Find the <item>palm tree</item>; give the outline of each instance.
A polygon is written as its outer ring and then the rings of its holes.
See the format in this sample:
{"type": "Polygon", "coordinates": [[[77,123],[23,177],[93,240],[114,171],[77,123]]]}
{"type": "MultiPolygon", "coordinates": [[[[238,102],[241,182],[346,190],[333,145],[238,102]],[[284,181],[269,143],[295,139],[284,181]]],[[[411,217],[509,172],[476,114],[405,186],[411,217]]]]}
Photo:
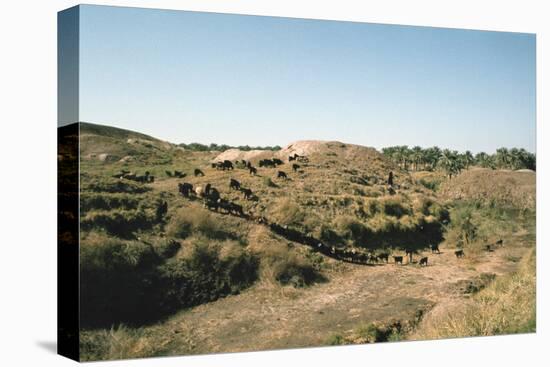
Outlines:
{"type": "Polygon", "coordinates": [[[411,149],[410,153],[411,153],[410,157],[412,162],[414,163],[414,167],[415,171],[418,171],[418,167],[421,162],[422,162],[423,156],[423,151],[421,147],[419,146],[415,146],[411,149]]]}
{"type": "Polygon", "coordinates": [[[458,165],[457,164],[458,158],[456,154],[448,149],[444,149],[442,152],[441,159],[440,157],[439,163],[440,167],[444,170],[449,177],[449,179],[451,179],[453,174],[456,174],[458,165]]]}
{"type": "Polygon", "coordinates": [[[439,147],[435,146],[434,147],[428,148],[425,150],[426,162],[430,165],[430,169],[433,170],[436,168],[441,157],[441,150],[439,147]]]}
{"type": "Polygon", "coordinates": [[[507,148],[502,147],[496,150],[495,158],[495,162],[499,168],[507,168],[509,165],[509,152],[507,148]]]}
{"type": "Polygon", "coordinates": [[[470,167],[475,161],[474,157],[470,151],[468,150],[467,149],[463,155],[463,159],[464,165],[466,169],[470,167]]]}
{"type": "Polygon", "coordinates": [[[486,168],[494,168],[494,165],[492,161],[492,157],[486,153],[484,152],[480,152],[475,155],[475,163],[479,166],[486,168]]]}
{"type": "Polygon", "coordinates": [[[517,148],[511,148],[509,152],[509,168],[511,168],[515,170],[522,168],[522,164],[520,150],[517,148]]]}
{"type": "Polygon", "coordinates": [[[409,149],[407,145],[402,145],[404,146],[400,146],[396,147],[396,152],[398,160],[398,161],[401,165],[403,169],[407,170],[408,169],[409,155],[409,149]]]}

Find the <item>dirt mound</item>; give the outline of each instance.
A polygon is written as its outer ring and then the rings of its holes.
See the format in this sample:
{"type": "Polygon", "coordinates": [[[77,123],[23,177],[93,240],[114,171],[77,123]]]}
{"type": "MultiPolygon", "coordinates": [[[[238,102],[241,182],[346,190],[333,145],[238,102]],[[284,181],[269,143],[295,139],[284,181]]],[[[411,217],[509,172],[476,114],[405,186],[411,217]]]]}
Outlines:
{"type": "Polygon", "coordinates": [[[215,162],[227,160],[231,161],[242,160],[252,161],[266,158],[270,158],[274,156],[272,151],[261,150],[257,150],[243,151],[235,148],[233,149],[229,149],[223,152],[214,158],[212,162],[215,162]]]}
{"type": "Polygon", "coordinates": [[[478,168],[465,171],[455,178],[446,182],[441,185],[440,194],[442,198],[453,200],[480,200],[486,202],[494,202],[500,204],[511,205],[522,208],[534,208],[536,203],[536,174],[532,171],[525,171],[495,170],[478,168]]]}
{"type": "Polygon", "coordinates": [[[330,147],[334,145],[335,146],[345,147],[347,145],[339,142],[330,142],[315,140],[304,140],[302,141],[297,141],[290,144],[283,148],[279,153],[282,156],[286,156],[295,154],[307,156],[312,154],[330,150],[330,147]]]}
{"type": "Polygon", "coordinates": [[[239,160],[249,160],[254,162],[263,159],[276,157],[286,162],[289,156],[296,154],[307,157],[316,156],[328,156],[339,157],[346,160],[363,160],[367,159],[378,160],[383,160],[381,154],[373,148],[358,145],[348,144],[336,141],[303,140],[290,143],[282,149],[276,152],[263,150],[242,151],[238,149],[230,149],[218,155],[213,161],[219,161],[228,160],[232,161],[239,160]]]}

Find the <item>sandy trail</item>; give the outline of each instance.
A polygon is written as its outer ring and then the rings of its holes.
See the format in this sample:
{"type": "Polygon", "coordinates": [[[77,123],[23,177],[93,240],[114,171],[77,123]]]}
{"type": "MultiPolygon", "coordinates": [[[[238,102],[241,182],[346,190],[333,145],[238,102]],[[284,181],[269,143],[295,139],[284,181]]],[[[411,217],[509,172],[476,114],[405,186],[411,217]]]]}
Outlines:
{"type": "Polygon", "coordinates": [[[430,266],[421,268],[416,264],[368,266],[345,264],[345,271],[333,277],[331,281],[305,289],[278,288],[260,284],[239,295],[229,297],[182,312],[170,319],[163,327],[173,331],[176,336],[171,344],[176,346],[176,352],[197,353],[228,352],[288,348],[325,345],[329,336],[335,334],[348,335],[362,325],[372,322],[412,321],[420,310],[426,310],[437,304],[464,299],[464,281],[478,277],[482,273],[493,273],[498,276],[514,270],[516,264],[510,257],[522,257],[527,248],[518,241],[517,245],[482,254],[475,259],[456,259],[452,249],[442,248],[441,255],[422,254],[429,257],[430,266]]]}

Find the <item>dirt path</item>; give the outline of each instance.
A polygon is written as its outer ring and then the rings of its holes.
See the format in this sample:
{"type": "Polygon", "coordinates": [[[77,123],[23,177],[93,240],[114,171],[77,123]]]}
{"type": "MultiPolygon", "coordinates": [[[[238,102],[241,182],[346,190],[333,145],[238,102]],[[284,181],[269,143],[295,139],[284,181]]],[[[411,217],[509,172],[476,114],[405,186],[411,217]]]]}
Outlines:
{"type": "Polygon", "coordinates": [[[344,271],[332,277],[332,281],[305,289],[281,288],[260,284],[239,295],[232,296],[179,313],[162,325],[163,332],[170,330],[174,335],[170,343],[170,354],[248,351],[325,345],[329,336],[335,334],[346,335],[371,322],[384,322],[413,320],[419,310],[425,310],[437,304],[464,298],[464,287],[468,280],[474,279],[483,273],[503,274],[514,270],[517,261],[527,249],[519,240],[516,245],[500,248],[493,252],[481,254],[474,260],[468,258],[457,260],[452,250],[443,248],[441,255],[423,254],[429,256],[430,266],[422,268],[415,264],[401,266],[393,264],[369,267],[349,264],[342,265],[344,271]]]}

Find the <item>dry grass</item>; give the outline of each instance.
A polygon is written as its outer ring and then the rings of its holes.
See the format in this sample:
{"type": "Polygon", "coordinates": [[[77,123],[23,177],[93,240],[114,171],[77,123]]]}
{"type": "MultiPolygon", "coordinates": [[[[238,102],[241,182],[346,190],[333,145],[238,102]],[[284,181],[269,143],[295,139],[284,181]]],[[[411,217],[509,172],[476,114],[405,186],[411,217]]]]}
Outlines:
{"type": "Polygon", "coordinates": [[[503,334],[532,332],[536,331],[536,288],[535,249],[532,249],[521,261],[517,272],[498,278],[486,288],[482,290],[464,305],[459,303],[452,307],[448,307],[445,312],[429,314],[414,333],[407,338],[413,340],[419,340],[477,336],[487,336],[503,334]]]}
{"type": "Polygon", "coordinates": [[[520,208],[527,208],[531,209],[535,208],[536,200],[536,174],[533,172],[517,172],[506,170],[493,170],[489,169],[473,168],[462,173],[456,177],[443,183],[439,191],[442,198],[454,200],[479,200],[490,204],[507,205],[511,205],[520,208]]]}
{"type": "MultiPolygon", "coordinates": [[[[462,186],[472,185],[464,195],[485,198],[485,186],[475,186],[478,182],[454,178],[448,186],[438,173],[408,173],[398,168],[373,149],[332,142],[307,142],[282,149],[280,159],[294,152],[308,155],[309,163],[301,163],[299,172],[292,171],[288,163],[276,169],[259,168],[256,156],[251,162],[258,167],[258,176],[251,176],[247,170],[218,171],[209,165],[218,153],[184,151],[157,141],[123,140],[122,150],[112,144],[113,135],[107,139],[87,139],[82,154],[93,148],[117,156],[132,155],[134,159],[128,162],[106,162],[85,158],[81,161],[84,202],[87,206],[83,219],[90,214],[91,232],[83,241],[91,247],[115,238],[113,233],[97,234],[99,222],[109,224],[115,220],[128,222],[128,238],[124,240],[123,254],[135,256],[139,238],[153,244],[153,249],[160,254],[177,252],[170,261],[184,266],[198,255],[216,251],[216,262],[222,264],[223,276],[232,269],[247,269],[241,263],[252,256],[259,260],[258,280],[242,283],[251,288],[235,297],[196,307],[215,308],[220,301],[224,312],[227,304],[236,304],[231,318],[253,323],[251,330],[264,319],[249,321],[265,306],[288,301],[287,311],[275,309],[282,320],[291,312],[312,306],[309,298],[300,299],[343,278],[345,282],[320,294],[317,302],[328,302],[334,294],[349,290],[357,269],[353,266],[312,253],[308,249],[271,232],[268,227],[240,218],[207,211],[199,200],[185,198],[177,193],[177,183],[184,181],[199,187],[209,183],[220,191],[221,197],[239,204],[252,217],[265,216],[270,223],[286,225],[336,246],[361,246],[377,250],[382,246],[398,250],[404,246],[417,245],[421,249],[437,241],[443,230],[436,225],[447,223],[450,207],[440,199],[438,187],[444,185],[446,198],[452,198],[455,191],[462,195],[462,186]],[[154,183],[144,185],[109,177],[122,169],[140,173],[149,170],[155,177],[154,183]],[[243,186],[252,190],[258,200],[244,200],[242,193],[229,188],[229,178],[237,179],[243,186]],[[155,202],[160,199],[168,201],[168,213],[162,220],[154,219],[155,202]],[[274,295],[270,302],[260,303],[248,315],[244,310],[252,300],[265,294],[274,295]],[[385,184],[389,170],[393,172],[398,194],[390,195],[385,184]],[[153,219],[143,223],[128,215],[140,209],[153,219]],[[170,178],[164,173],[178,169],[188,175],[183,179],[170,178]],[[286,171],[289,180],[276,179],[277,170],[286,171]],[[205,177],[193,177],[193,168],[204,170],[205,177]],[[173,238],[181,244],[181,249],[168,246],[173,238]],[[330,282],[317,284],[327,276],[330,282]],[[197,252],[197,244],[205,251],[197,252]]],[[[186,318],[187,310],[159,324],[132,328],[121,326],[111,329],[83,330],[81,348],[86,359],[115,359],[217,351],[201,344],[205,340],[173,321],[186,318]]],[[[460,304],[450,315],[448,333],[437,336],[434,327],[418,330],[426,339],[429,331],[437,337],[509,332],[532,314],[519,312],[528,309],[528,300],[534,301],[534,291],[521,295],[525,301],[516,308],[508,293],[529,289],[521,275],[522,280],[498,281],[474,297],[463,311],[460,304]],[[481,312],[487,324],[458,327],[472,323],[481,312]],[[501,303],[514,312],[506,315],[501,303]]],[[[350,320],[345,317],[352,302],[365,294],[361,286],[345,303],[344,307],[311,319],[323,323],[322,333],[338,332],[330,343],[365,342],[402,337],[382,324],[373,326],[369,322],[382,320],[381,315],[369,316],[364,325],[356,323],[350,336],[333,326],[350,320]]],[[[493,241],[514,231],[515,219],[503,211],[496,222],[493,217],[474,217],[478,236],[469,248],[465,265],[478,254],[485,240],[493,241]]],[[[413,268],[373,267],[364,278],[370,281],[377,275],[397,288],[394,272],[417,271],[413,268]]],[[[268,340],[276,344],[282,328],[277,323],[272,336],[257,337],[262,330],[249,333],[253,339],[239,340],[238,349],[248,346],[268,340]]],[[[217,332],[229,318],[215,313],[211,316],[197,315],[197,329],[208,329],[211,322],[220,324],[212,329],[217,332]]],[[[193,281],[198,273],[205,280],[213,279],[215,273],[211,266],[181,274],[193,281]]],[[[455,248],[457,233],[450,223],[443,248],[455,248]]],[[[522,186],[526,173],[515,181],[506,181],[506,185],[518,184],[533,194],[530,184],[522,186]]],[[[297,315],[294,319],[304,322],[318,310],[311,308],[309,313],[297,315]]],[[[410,278],[406,284],[419,288],[425,279],[410,278]]],[[[292,332],[292,345],[301,345],[299,332],[292,332]]],[[[516,253],[511,251],[506,262],[516,265],[516,253]]],[[[226,345],[232,339],[223,333],[218,338],[226,345]]],[[[241,332],[242,325],[237,323],[229,335],[241,332]]],[[[169,270],[178,275],[182,266],[173,266],[169,270]]],[[[271,152],[262,152],[263,159],[278,155],[271,152]]],[[[381,306],[384,312],[391,312],[391,307],[381,306]]],[[[363,310],[366,303],[361,303],[357,310],[363,310]]],[[[176,289],[174,295],[183,294],[176,289]]]]}

